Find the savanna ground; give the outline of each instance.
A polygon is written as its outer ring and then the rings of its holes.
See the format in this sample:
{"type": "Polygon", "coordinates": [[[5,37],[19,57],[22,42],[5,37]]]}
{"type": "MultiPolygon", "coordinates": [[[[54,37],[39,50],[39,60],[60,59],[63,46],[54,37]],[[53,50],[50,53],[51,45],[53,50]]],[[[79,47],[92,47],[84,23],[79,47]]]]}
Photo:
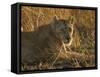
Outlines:
{"type": "MultiPolygon", "coordinates": [[[[63,52],[60,53],[59,57],[57,57],[57,59],[53,66],[51,67],[50,63],[45,63],[45,65],[42,61],[38,64],[33,65],[28,63],[22,63],[22,68],[21,68],[23,71],[28,70],[36,70],[51,69],[55,69],[59,68],[57,69],[66,68],[76,68],[80,67],[78,68],[85,67],[94,67],[95,65],[95,11],[93,10],[88,10],[72,9],[64,9],[54,8],[56,9],[51,8],[47,8],[33,7],[23,6],[21,10],[22,19],[21,20],[21,27],[23,27],[21,31],[24,32],[29,32],[37,30],[38,28],[39,27],[45,24],[48,24],[52,19],[55,15],[60,19],[64,19],[66,20],[71,16],[73,16],[75,19],[74,32],[73,37],[73,41],[70,47],[72,51],[71,52],[67,52],[67,54],[66,54],[63,52]]],[[[56,53],[55,51],[54,55],[56,53]]],[[[24,39],[23,37],[22,40],[24,39]]],[[[34,40],[33,38],[32,40],[34,40]]],[[[44,51],[43,53],[45,53],[44,51]]],[[[34,49],[33,50],[34,52],[34,49]]]]}

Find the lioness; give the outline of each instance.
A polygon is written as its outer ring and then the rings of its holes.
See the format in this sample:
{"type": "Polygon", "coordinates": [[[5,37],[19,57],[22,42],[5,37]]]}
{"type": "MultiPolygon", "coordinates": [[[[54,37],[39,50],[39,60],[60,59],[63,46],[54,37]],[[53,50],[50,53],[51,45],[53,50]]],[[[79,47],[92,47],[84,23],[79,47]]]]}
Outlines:
{"type": "Polygon", "coordinates": [[[36,30],[32,32],[22,32],[21,41],[22,48],[21,51],[21,55],[22,59],[21,60],[22,64],[34,64],[32,65],[36,64],[45,63],[47,62],[48,63],[52,63],[57,55],[59,53],[62,46],[64,43],[64,45],[69,47],[71,45],[73,37],[72,38],[73,32],[73,23],[72,19],[69,20],[59,19],[56,17],[54,17],[50,24],[45,25],[40,27],[36,30]]]}

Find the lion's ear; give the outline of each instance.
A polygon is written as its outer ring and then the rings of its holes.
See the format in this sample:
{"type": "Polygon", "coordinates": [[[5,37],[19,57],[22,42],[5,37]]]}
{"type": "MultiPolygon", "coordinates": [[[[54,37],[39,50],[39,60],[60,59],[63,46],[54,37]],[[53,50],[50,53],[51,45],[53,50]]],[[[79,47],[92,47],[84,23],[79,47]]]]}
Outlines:
{"type": "Polygon", "coordinates": [[[52,22],[52,24],[54,24],[58,21],[58,17],[56,16],[54,16],[52,22]]]}
{"type": "Polygon", "coordinates": [[[56,16],[54,16],[53,20],[54,22],[58,20],[58,17],[56,16]]]}
{"type": "Polygon", "coordinates": [[[57,26],[55,26],[58,20],[58,17],[56,16],[54,16],[52,21],[51,24],[53,29],[57,28],[55,27],[57,26]]]}
{"type": "Polygon", "coordinates": [[[70,16],[72,17],[69,17],[68,22],[69,20],[69,24],[74,25],[75,21],[75,20],[74,16],[70,16]]]}

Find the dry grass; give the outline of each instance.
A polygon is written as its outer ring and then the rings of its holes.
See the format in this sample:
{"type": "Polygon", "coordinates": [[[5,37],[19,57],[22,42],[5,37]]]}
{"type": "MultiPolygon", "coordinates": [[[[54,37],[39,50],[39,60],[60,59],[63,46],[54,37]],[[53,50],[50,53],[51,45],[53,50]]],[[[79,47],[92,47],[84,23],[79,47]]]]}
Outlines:
{"type": "MultiPolygon", "coordinates": [[[[57,57],[55,57],[55,59],[58,58],[57,59],[51,67],[52,60],[50,63],[43,63],[41,60],[41,62],[37,64],[37,63],[32,64],[26,63],[27,64],[23,63],[22,64],[22,69],[23,71],[28,70],[40,70],[49,69],[66,68],[74,68],[81,67],[79,68],[84,67],[94,67],[95,65],[95,11],[91,10],[85,10],[75,9],[77,10],[71,9],[61,9],[55,8],[57,9],[35,7],[36,8],[32,7],[23,6],[22,8],[22,12],[21,12],[22,14],[21,27],[23,27],[22,33],[23,32],[29,32],[37,30],[38,28],[39,27],[45,24],[47,24],[51,22],[53,17],[56,15],[59,19],[63,19],[67,20],[70,16],[74,16],[75,20],[74,31],[73,37],[73,41],[71,46],[72,52],[67,52],[66,55],[64,51],[60,53],[61,54],[57,57]]],[[[58,55],[56,54],[59,54],[55,52],[54,54],[58,55]]]]}

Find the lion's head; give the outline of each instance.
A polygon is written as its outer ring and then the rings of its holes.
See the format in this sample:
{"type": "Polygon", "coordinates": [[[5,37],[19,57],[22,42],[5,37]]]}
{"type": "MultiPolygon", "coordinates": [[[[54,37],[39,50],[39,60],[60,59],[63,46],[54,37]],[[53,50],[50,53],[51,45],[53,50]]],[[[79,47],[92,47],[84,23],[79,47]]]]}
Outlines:
{"type": "Polygon", "coordinates": [[[58,38],[66,44],[70,44],[72,42],[73,28],[74,22],[73,24],[73,19],[71,17],[69,20],[59,19],[56,17],[55,16],[52,22],[52,27],[55,33],[57,38],[58,38]]]}

